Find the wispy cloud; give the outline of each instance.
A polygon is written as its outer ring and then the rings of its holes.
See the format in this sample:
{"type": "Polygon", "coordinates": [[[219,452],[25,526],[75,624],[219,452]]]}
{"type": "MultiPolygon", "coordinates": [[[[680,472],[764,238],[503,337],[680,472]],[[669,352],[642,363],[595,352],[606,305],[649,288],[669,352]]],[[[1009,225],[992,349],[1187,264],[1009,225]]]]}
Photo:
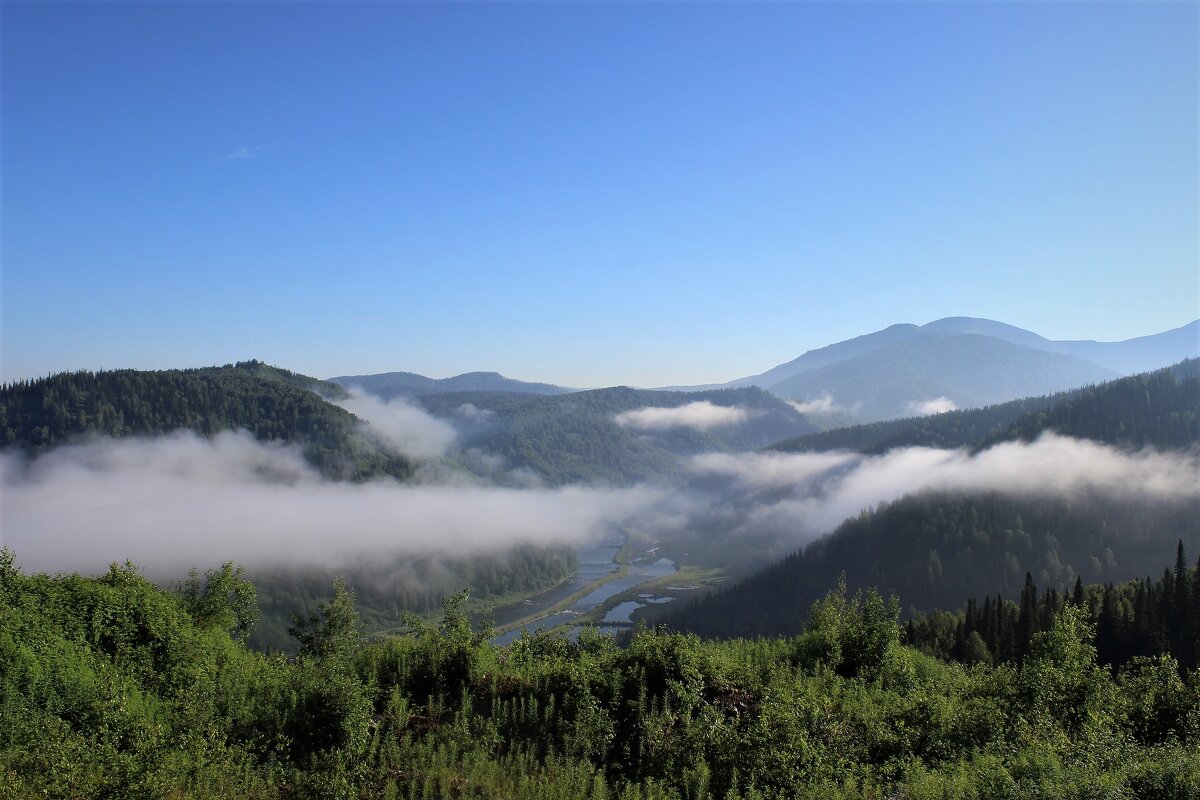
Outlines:
{"type": "Polygon", "coordinates": [[[453,426],[428,414],[422,409],[401,398],[385,401],[375,396],[354,388],[349,391],[348,397],[331,401],[354,414],[366,423],[368,433],[386,449],[396,454],[416,459],[435,458],[443,455],[455,444],[456,434],[453,426]]]}
{"type": "Polygon", "coordinates": [[[831,394],[827,391],[814,398],[806,400],[802,402],[794,400],[787,400],[788,403],[799,412],[805,414],[813,413],[816,414],[831,413],[837,411],[842,411],[845,409],[835,403],[831,394]]]}
{"type": "Polygon", "coordinates": [[[247,147],[243,146],[223,156],[218,160],[239,160],[256,158],[263,148],[259,147],[247,147]]]}
{"type": "Polygon", "coordinates": [[[706,515],[719,518],[724,533],[770,533],[807,540],[834,529],[840,522],[864,509],[911,494],[930,490],[967,493],[996,492],[1018,496],[1048,498],[1083,498],[1093,493],[1108,497],[1136,497],[1167,501],[1199,497],[1200,487],[1194,479],[1200,466],[1198,454],[1161,452],[1148,449],[1131,454],[1099,443],[1046,433],[1033,443],[1005,442],[975,455],[969,451],[913,447],[894,450],[877,457],[845,452],[784,454],[778,453],[709,454],[694,457],[690,463],[696,475],[728,479],[725,490],[711,481],[705,482],[707,510],[696,516],[693,524],[703,524],[706,515]]]}
{"type": "Polygon", "coordinates": [[[699,401],[676,407],[649,407],[623,412],[616,415],[615,420],[619,426],[642,430],[663,430],[682,427],[704,430],[744,423],[750,416],[748,411],[739,407],[718,406],[708,401],[699,401]]]}
{"type": "MultiPolygon", "coordinates": [[[[750,540],[795,546],[829,531],[862,509],[920,491],[982,492],[1082,500],[1093,495],[1172,502],[1200,497],[1198,453],[1126,452],[1100,444],[1047,434],[1032,443],[1008,442],[981,452],[904,447],[876,457],[844,452],[704,454],[689,460],[693,479],[683,488],[645,485],[624,489],[584,486],[521,488],[515,479],[506,487],[445,479],[400,483],[385,478],[363,483],[326,481],[308,464],[299,445],[261,444],[245,432],[225,432],[207,440],[185,432],[149,439],[97,439],[60,447],[29,462],[15,453],[0,453],[0,543],[12,547],[24,569],[96,571],[128,557],[158,576],[232,559],[254,567],[277,565],[325,565],[332,568],[388,555],[462,556],[501,552],[515,544],[576,544],[614,533],[629,525],[662,538],[697,535],[713,543],[741,536],[747,558],[769,555],[750,540]]],[[[385,421],[409,432],[411,419],[385,421]]]]}
{"type": "Polygon", "coordinates": [[[131,559],[154,575],[171,575],[192,566],[202,567],[231,559],[252,567],[289,564],[338,566],[387,554],[462,556],[500,552],[516,544],[578,543],[611,534],[633,520],[656,520],[656,511],[673,507],[669,493],[647,487],[611,489],[578,486],[524,489],[477,486],[402,484],[386,478],[364,483],[326,481],[306,462],[298,445],[262,445],[245,432],[224,432],[208,440],[183,432],[151,439],[101,439],[61,447],[28,463],[15,454],[0,453],[0,542],[12,548],[26,570],[97,572],[113,561],[131,559]]]}
{"type": "Polygon", "coordinates": [[[944,396],[940,396],[931,400],[918,402],[914,401],[907,404],[907,408],[911,413],[921,416],[932,415],[957,410],[958,406],[954,401],[944,396]]]}

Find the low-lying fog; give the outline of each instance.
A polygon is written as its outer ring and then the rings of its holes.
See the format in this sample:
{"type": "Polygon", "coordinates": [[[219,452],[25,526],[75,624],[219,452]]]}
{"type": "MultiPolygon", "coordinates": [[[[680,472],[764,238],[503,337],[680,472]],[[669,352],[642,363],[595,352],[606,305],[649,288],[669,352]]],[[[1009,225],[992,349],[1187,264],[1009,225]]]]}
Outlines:
{"type": "MultiPolygon", "coordinates": [[[[649,484],[628,488],[582,485],[555,488],[496,486],[448,469],[426,471],[407,484],[384,479],[358,484],[325,480],[305,461],[298,445],[260,444],[248,434],[229,432],[207,439],[183,432],[154,438],[88,439],[58,448],[32,461],[11,453],[0,455],[0,532],[24,570],[99,572],[115,561],[131,560],[152,574],[177,574],[193,566],[203,569],[231,559],[252,567],[294,564],[335,566],[368,558],[374,553],[457,556],[500,551],[519,543],[583,543],[630,527],[661,538],[701,529],[730,537],[782,537],[787,547],[801,546],[863,509],[921,490],[986,491],[1043,496],[1072,495],[1090,491],[1158,498],[1195,498],[1200,492],[1197,453],[1125,452],[1092,442],[1047,435],[1032,443],[1005,443],[974,455],[964,450],[905,448],[875,457],[842,452],[813,454],[757,453],[696,455],[687,461],[690,480],[680,489],[649,484]]],[[[454,427],[412,405],[355,395],[343,404],[367,421],[372,436],[391,449],[417,459],[433,459],[455,447],[454,427]]],[[[688,407],[684,413],[627,416],[638,423],[710,425],[719,414],[723,424],[736,424],[735,415],[688,407]]]]}

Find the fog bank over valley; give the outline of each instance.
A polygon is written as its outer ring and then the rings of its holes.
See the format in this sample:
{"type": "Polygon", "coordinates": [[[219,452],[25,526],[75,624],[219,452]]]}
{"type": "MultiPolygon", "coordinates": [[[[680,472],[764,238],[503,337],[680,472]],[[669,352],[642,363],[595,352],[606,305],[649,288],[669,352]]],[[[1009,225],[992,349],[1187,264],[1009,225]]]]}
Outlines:
{"type": "MultiPolygon", "coordinates": [[[[516,488],[491,484],[434,460],[411,483],[384,479],[355,483],[323,479],[304,458],[300,446],[258,443],[247,434],[226,432],[207,439],[183,432],[153,438],[91,439],[60,447],[30,461],[11,453],[1,456],[3,540],[26,570],[98,572],[114,561],[132,560],[152,574],[173,574],[231,559],[252,566],[344,566],[379,554],[450,557],[494,553],[517,544],[582,544],[629,530],[654,538],[697,536],[714,544],[773,542],[772,552],[801,546],[864,509],[920,491],[995,492],[1036,497],[1082,498],[1091,492],[1162,500],[1195,499],[1200,492],[1197,452],[1125,451],[1088,441],[1047,434],[1031,443],[1004,443],[974,454],[962,449],[901,448],[876,457],[849,453],[706,453],[687,459],[684,485],[649,482],[622,488],[594,485],[516,488]]],[[[409,405],[359,398],[377,429],[414,452],[449,449],[452,436],[428,423],[450,427],[409,405]]]]}
{"type": "Polygon", "coordinates": [[[648,487],[620,489],[577,486],[554,488],[509,489],[483,485],[400,483],[386,478],[359,484],[324,480],[307,464],[297,446],[264,445],[241,433],[223,433],[207,440],[186,432],[158,438],[94,441],[61,447],[29,463],[11,454],[0,457],[3,479],[2,536],[25,570],[97,572],[112,562],[130,559],[152,574],[170,573],[232,560],[254,567],[273,565],[339,566],[377,553],[460,556],[498,551],[516,544],[574,543],[604,536],[637,518],[658,525],[674,503],[664,492],[648,487]]]}
{"type": "Polygon", "coordinates": [[[785,536],[799,545],[832,530],[843,520],[873,506],[918,492],[933,491],[972,494],[990,492],[1037,498],[1082,499],[1093,493],[1166,502],[1200,498],[1200,459],[1196,451],[1162,452],[1148,448],[1133,453],[1091,441],[1046,433],[1033,442],[1006,442],[974,454],[964,449],[900,448],[875,457],[850,452],[706,454],[693,457],[690,462],[696,486],[712,493],[710,527],[732,534],[785,536]]]}

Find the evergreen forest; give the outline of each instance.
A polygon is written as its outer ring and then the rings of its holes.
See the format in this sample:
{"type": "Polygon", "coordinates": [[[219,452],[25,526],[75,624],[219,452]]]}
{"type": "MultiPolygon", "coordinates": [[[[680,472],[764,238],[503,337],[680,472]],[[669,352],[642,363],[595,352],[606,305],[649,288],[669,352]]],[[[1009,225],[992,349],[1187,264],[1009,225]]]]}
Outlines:
{"type": "Polygon", "coordinates": [[[502,459],[509,467],[528,470],[552,486],[585,481],[624,486],[646,481],[670,482],[684,473],[683,457],[705,452],[729,452],[763,448],[786,437],[816,430],[816,426],[784,401],[756,387],[695,392],[655,391],[615,387],[548,396],[497,392],[432,395],[420,398],[420,403],[434,415],[452,417],[465,405],[487,415],[483,421],[463,426],[462,448],[477,448],[502,459]],[[748,415],[744,424],[704,430],[685,426],[642,431],[619,424],[616,415],[641,408],[673,408],[699,402],[742,409],[748,415]]]}
{"type": "Polygon", "coordinates": [[[62,373],[35,380],[11,383],[0,387],[0,446],[15,447],[34,456],[87,433],[115,437],[144,436],[187,430],[206,437],[227,430],[247,430],[260,442],[301,442],[307,459],[328,478],[361,480],[382,475],[404,478],[412,472],[407,460],[376,447],[363,436],[353,415],[319,397],[317,392],[335,398],[346,395],[341,387],[252,360],[222,367],[156,371],[121,370],[62,373]]]}
{"type": "Polygon", "coordinates": [[[1068,592],[1080,578],[1086,583],[1120,582],[1133,576],[1155,574],[1162,558],[1181,538],[1192,553],[1200,549],[1200,500],[1193,498],[1170,502],[1089,495],[1077,499],[1020,497],[996,494],[969,496],[925,492],[868,510],[844,522],[835,531],[739,583],[709,595],[666,618],[671,627],[707,636],[794,635],[802,631],[810,604],[823,595],[840,572],[851,590],[873,587],[901,598],[909,611],[957,608],[965,597],[992,594],[1015,596],[1023,589],[1026,572],[1045,588],[1068,592]]]}
{"type": "Polygon", "coordinates": [[[898,447],[983,448],[1003,440],[1030,440],[1048,429],[1064,435],[1138,448],[1147,445],[1165,449],[1184,448],[1200,440],[1200,359],[1192,358],[1163,369],[1056,394],[1025,398],[980,408],[951,411],[926,417],[896,419],[817,432],[777,442],[771,449],[787,452],[838,450],[852,450],[865,453],[881,453],[898,447]]]}

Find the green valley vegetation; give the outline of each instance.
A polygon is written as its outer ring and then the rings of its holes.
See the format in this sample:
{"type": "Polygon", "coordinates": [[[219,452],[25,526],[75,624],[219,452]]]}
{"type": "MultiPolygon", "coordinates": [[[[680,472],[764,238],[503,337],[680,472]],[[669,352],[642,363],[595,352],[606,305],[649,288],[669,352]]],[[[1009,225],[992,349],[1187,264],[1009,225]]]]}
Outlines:
{"type": "MultiPolygon", "coordinates": [[[[486,616],[491,609],[552,588],[574,574],[579,564],[575,549],[561,545],[532,546],[525,543],[494,553],[454,557],[412,556],[378,556],[370,562],[357,563],[343,570],[348,585],[355,593],[364,631],[371,633],[401,628],[400,621],[406,614],[427,615],[441,608],[441,598],[465,587],[471,600],[464,607],[477,616],[486,616]]],[[[263,614],[248,641],[254,649],[291,650],[295,646],[288,632],[288,619],[295,610],[315,608],[328,592],[331,571],[325,567],[258,569],[252,575],[263,614]]]]}
{"type": "Polygon", "coordinates": [[[307,459],[328,478],[358,480],[385,475],[401,478],[408,476],[412,468],[406,459],[375,447],[359,430],[357,417],[319,397],[317,392],[333,398],[345,396],[341,387],[251,360],[221,367],[156,371],[123,370],[63,373],[36,380],[17,382],[0,387],[0,446],[16,447],[35,456],[86,433],[116,437],[143,436],[187,430],[206,437],[227,430],[248,430],[260,442],[301,442],[307,459]]]}
{"type": "Polygon", "coordinates": [[[498,649],[468,623],[460,594],[447,599],[440,624],[413,623],[410,634],[375,642],[363,641],[353,595],[339,580],[330,599],[292,624],[301,649],[293,659],[250,652],[242,642],[254,615],[253,590],[231,564],[198,577],[173,594],[154,587],[127,564],[98,577],[22,575],[6,553],[0,564],[0,792],[6,798],[59,797],[329,798],[392,797],[632,798],[1056,798],[1119,797],[1182,800],[1200,795],[1200,671],[1182,672],[1171,655],[1135,658],[1115,673],[1099,663],[1086,610],[1068,602],[1035,634],[1019,664],[950,664],[903,645],[898,603],[837,590],[813,605],[805,631],[791,638],[706,642],[688,635],[642,630],[626,648],[587,630],[575,641],[543,633],[498,649]]]}

